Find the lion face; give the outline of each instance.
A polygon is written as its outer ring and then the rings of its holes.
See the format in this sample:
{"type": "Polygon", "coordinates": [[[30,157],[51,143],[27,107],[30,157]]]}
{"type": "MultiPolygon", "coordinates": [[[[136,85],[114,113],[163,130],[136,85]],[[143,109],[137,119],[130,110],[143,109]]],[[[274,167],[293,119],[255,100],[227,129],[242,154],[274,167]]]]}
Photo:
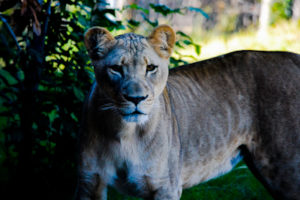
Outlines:
{"type": "Polygon", "coordinates": [[[96,80],[104,97],[103,103],[100,110],[111,110],[118,113],[125,122],[133,122],[142,124],[146,122],[153,109],[158,103],[158,97],[162,92],[166,84],[168,76],[168,59],[172,50],[175,40],[175,35],[173,30],[168,26],[160,26],[154,30],[149,37],[145,37],[131,33],[118,36],[114,38],[107,30],[97,27],[89,29],[85,35],[85,43],[91,58],[95,67],[95,72],[96,80]]]}

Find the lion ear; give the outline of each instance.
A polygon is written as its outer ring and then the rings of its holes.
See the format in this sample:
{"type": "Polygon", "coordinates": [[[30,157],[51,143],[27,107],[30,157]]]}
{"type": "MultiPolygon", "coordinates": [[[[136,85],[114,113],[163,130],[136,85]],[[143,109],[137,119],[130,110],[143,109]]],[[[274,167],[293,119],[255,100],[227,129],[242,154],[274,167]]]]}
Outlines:
{"type": "Polygon", "coordinates": [[[174,30],[169,26],[167,25],[161,25],[154,29],[153,31],[148,38],[148,41],[150,44],[158,54],[160,57],[168,59],[170,56],[172,52],[175,42],[176,38],[174,30]]]}
{"type": "Polygon", "coordinates": [[[90,56],[92,60],[101,59],[109,50],[113,45],[115,40],[113,36],[105,29],[100,27],[93,27],[89,29],[88,29],[85,34],[84,37],[84,42],[90,56]]]}

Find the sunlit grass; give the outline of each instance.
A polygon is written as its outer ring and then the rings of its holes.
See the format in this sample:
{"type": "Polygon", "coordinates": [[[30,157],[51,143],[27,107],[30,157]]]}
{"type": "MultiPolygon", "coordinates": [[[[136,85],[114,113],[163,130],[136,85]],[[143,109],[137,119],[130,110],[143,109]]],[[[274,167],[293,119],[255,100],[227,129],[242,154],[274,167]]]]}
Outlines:
{"type": "MultiPolygon", "coordinates": [[[[283,21],[270,26],[268,31],[266,35],[262,37],[257,34],[257,29],[252,28],[230,35],[216,36],[206,37],[206,39],[201,38],[201,36],[198,37],[197,34],[194,34],[194,39],[197,43],[201,45],[201,52],[200,56],[197,56],[193,48],[188,48],[184,50],[180,50],[182,54],[187,55],[192,55],[198,59],[196,60],[202,60],[219,55],[233,51],[246,49],[253,50],[259,50],[282,51],[289,51],[293,52],[300,53],[300,22],[292,21],[283,21]]],[[[207,35],[211,35],[208,32],[207,35]]],[[[194,61],[193,59],[188,61],[194,61]]]]}
{"type": "Polygon", "coordinates": [[[199,185],[183,191],[181,200],[199,200],[203,199],[210,200],[215,200],[219,199],[223,200],[242,199],[259,199],[270,200],[272,199],[266,190],[261,184],[254,176],[242,161],[238,166],[234,168],[231,172],[222,176],[199,185]]]}

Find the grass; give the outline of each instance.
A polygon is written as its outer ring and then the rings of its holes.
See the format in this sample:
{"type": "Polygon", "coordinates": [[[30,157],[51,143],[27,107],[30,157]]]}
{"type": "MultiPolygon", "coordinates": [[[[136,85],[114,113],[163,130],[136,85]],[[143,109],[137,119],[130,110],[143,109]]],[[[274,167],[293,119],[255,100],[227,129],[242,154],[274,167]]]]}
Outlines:
{"type": "MultiPolygon", "coordinates": [[[[218,199],[225,200],[261,200],[271,200],[272,198],[261,184],[253,175],[249,170],[245,164],[241,162],[230,172],[220,177],[211,180],[188,189],[184,190],[182,194],[181,200],[220,200],[218,199]]],[[[138,198],[131,197],[122,195],[114,190],[110,188],[108,194],[108,200],[138,200],[138,198]]]]}
{"type": "Polygon", "coordinates": [[[244,163],[241,163],[230,172],[220,177],[201,184],[199,185],[183,191],[182,200],[188,200],[207,199],[216,200],[218,199],[227,200],[240,199],[238,200],[246,199],[244,200],[258,199],[271,200],[272,198],[261,184],[256,179],[244,163]]]}

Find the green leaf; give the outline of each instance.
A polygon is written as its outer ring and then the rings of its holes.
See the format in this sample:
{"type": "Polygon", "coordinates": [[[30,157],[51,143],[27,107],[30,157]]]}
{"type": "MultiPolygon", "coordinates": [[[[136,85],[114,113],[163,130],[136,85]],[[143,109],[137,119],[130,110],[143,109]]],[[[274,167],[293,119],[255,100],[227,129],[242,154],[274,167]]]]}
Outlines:
{"type": "Polygon", "coordinates": [[[18,83],[18,82],[14,76],[9,72],[4,69],[0,69],[0,75],[1,77],[0,82],[1,80],[1,79],[6,83],[9,85],[13,85],[18,83]]]}
{"type": "Polygon", "coordinates": [[[183,40],[183,43],[187,45],[192,45],[194,43],[189,40],[183,40]]]}
{"type": "Polygon", "coordinates": [[[140,10],[147,14],[149,14],[149,10],[141,7],[134,3],[130,5],[128,5],[123,7],[123,9],[129,9],[140,10]]]}
{"type": "Polygon", "coordinates": [[[157,18],[154,22],[152,21],[143,13],[141,14],[143,18],[143,19],[153,27],[157,27],[158,25],[159,24],[157,18]]]}
{"type": "Polygon", "coordinates": [[[149,4],[150,6],[155,12],[160,13],[164,16],[166,16],[173,13],[177,13],[182,14],[179,8],[173,9],[170,8],[165,5],[159,4],[153,4],[151,3],[149,4]]]}
{"type": "Polygon", "coordinates": [[[192,42],[193,42],[192,38],[183,32],[181,31],[177,31],[176,34],[180,35],[182,37],[186,38],[192,42]]]}
{"type": "Polygon", "coordinates": [[[75,114],[74,113],[73,111],[70,115],[73,120],[77,122],[79,121],[75,114]]]}
{"type": "Polygon", "coordinates": [[[186,7],[186,9],[192,11],[200,13],[207,19],[209,19],[210,18],[208,14],[200,8],[192,7],[186,7]]]}
{"type": "Polygon", "coordinates": [[[48,144],[48,140],[40,140],[39,144],[44,147],[48,144]]]}
{"type": "Polygon", "coordinates": [[[141,22],[131,19],[127,21],[129,22],[128,23],[130,26],[137,27],[141,24],[139,23],[141,22]]]}
{"type": "Polygon", "coordinates": [[[199,56],[201,52],[201,46],[197,44],[194,44],[195,50],[197,55],[199,56]]]}
{"type": "Polygon", "coordinates": [[[83,101],[84,99],[84,95],[82,91],[78,88],[77,87],[73,87],[73,91],[75,96],[76,96],[78,100],[83,101]]]}
{"type": "Polygon", "coordinates": [[[175,46],[179,47],[180,48],[185,48],[183,47],[185,46],[181,45],[181,41],[176,41],[175,46]]]}

